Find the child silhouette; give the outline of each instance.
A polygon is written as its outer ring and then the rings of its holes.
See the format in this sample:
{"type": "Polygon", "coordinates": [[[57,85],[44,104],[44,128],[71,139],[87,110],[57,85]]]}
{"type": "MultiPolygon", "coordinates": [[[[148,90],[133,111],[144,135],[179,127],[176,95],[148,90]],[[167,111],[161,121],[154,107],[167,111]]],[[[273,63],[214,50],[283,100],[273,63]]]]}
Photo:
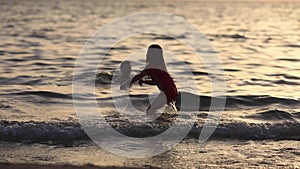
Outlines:
{"type": "Polygon", "coordinates": [[[121,74],[117,79],[116,81],[120,84],[120,89],[123,90],[129,87],[131,76],[130,78],[131,70],[132,70],[131,67],[131,62],[129,61],[123,61],[120,66],[120,70],[121,74]]]}
{"type": "Polygon", "coordinates": [[[120,66],[120,71],[119,75],[118,72],[115,74],[114,74],[110,72],[104,72],[97,74],[96,78],[95,83],[100,84],[110,84],[114,82],[120,84],[120,88],[122,89],[126,89],[129,86],[131,77],[130,78],[131,72],[131,62],[129,61],[123,61],[120,66]],[[113,78],[114,75],[117,78],[113,78]]]}
{"type": "Polygon", "coordinates": [[[163,51],[161,47],[157,44],[153,44],[149,46],[146,56],[146,65],[144,70],[140,73],[133,77],[131,81],[129,87],[133,83],[137,81],[139,81],[138,83],[142,86],[144,83],[150,85],[156,85],[159,89],[161,91],[159,94],[147,109],[146,112],[148,114],[152,114],[157,110],[167,104],[172,107],[176,110],[175,106],[174,106],[178,93],[177,88],[172,78],[169,74],[163,57],[163,51]],[[150,79],[144,79],[145,75],[150,77],[150,79]]]}

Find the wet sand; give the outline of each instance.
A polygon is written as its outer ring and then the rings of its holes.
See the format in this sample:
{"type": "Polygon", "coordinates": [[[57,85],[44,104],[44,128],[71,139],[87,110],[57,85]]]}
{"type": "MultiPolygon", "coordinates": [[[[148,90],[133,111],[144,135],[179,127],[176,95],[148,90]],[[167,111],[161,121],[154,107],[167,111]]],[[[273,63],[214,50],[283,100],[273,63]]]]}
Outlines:
{"type": "Polygon", "coordinates": [[[49,146],[41,144],[35,144],[3,143],[0,146],[0,169],[17,169],[15,168],[35,169],[39,168],[44,169],[67,169],[72,168],[76,169],[81,168],[85,169],[124,168],[153,168],[174,169],[207,168],[211,169],[220,168],[232,169],[233,168],[300,168],[300,152],[299,141],[287,140],[276,141],[272,140],[257,141],[221,140],[208,141],[204,144],[200,144],[193,139],[187,139],[172,149],[162,154],[149,158],[144,158],[138,159],[121,157],[108,152],[97,146],[92,144],[88,145],[85,144],[76,146],[66,147],[58,145],[49,146]]]}
{"type": "MultiPolygon", "coordinates": [[[[80,166],[70,165],[47,165],[29,164],[18,164],[4,163],[0,163],[0,168],[4,169],[142,169],[141,167],[137,168],[133,167],[125,167],[111,166],[107,166],[99,167],[101,166],[96,166],[89,164],[80,166]]],[[[146,169],[155,169],[158,167],[147,166],[143,168],[146,169]]]]}

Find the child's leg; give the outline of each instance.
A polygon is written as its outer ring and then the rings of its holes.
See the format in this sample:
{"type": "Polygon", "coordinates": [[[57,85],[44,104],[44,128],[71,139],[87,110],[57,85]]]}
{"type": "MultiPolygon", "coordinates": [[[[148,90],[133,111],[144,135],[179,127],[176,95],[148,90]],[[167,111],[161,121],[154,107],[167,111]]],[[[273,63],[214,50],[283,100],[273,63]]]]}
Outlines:
{"type": "Polygon", "coordinates": [[[170,110],[177,112],[177,109],[175,105],[175,102],[169,102],[168,104],[168,108],[170,108],[170,110]]]}
{"type": "Polygon", "coordinates": [[[162,91],[155,99],[147,109],[146,113],[148,114],[152,114],[158,109],[162,107],[167,103],[167,99],[164,93],[162,91]]]}

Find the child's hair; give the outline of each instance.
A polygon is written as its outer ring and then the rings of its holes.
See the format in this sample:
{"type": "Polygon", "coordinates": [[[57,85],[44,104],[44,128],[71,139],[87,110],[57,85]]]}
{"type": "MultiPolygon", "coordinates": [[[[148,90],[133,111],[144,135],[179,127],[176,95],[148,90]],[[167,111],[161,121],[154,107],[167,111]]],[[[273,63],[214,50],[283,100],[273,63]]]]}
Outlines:
{"type": "Polygon", "coordinates": [[[146,56],[146,68],[155,68],[160,69],[164,71],[168,71],[167,70],[163,56],[163,51],[161,47],[157,44],[153,44],[149,46],[148,49],[146,56]]]}

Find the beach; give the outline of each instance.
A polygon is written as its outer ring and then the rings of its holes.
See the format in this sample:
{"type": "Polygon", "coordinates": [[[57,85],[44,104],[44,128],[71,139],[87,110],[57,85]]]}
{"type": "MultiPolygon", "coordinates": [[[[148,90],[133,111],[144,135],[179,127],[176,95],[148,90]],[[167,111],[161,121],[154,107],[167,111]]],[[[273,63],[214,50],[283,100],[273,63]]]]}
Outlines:
{"type": "MultiPolygon", "coordinates": [[[[115,169],[124,168],[126,167],[115,167],[111,166],[107,167],[99,167],[91,165],[78,166],[66,165],[60,165],[62,166],[54,165],[43,165],[25,164],[18,164],[2,163],[0,166],[1,168],[12,169],[20,169],[18,168],[29,169],[37,168],[44,169],[77,169],[105,169],[110,168],[115,169]]],[[[133,167],[132,169],[134,169],[133,167]]]]}
{"type": "MultiPolygon", "coordinates": [[[[51,146],[35,144],[29,145],[16,145],[12,144],[14,148],[8,148],[11,146],[1,146],[1,153],[2,159],[5,163],[0,164],[3,166],[18,167],[33,167],[66,168],[70,167],[83,166],[85,168],[111,168],[109,167],[124,168],[173,168],[297,168],[299,165],[299,146],[298,141],[275,141],[271,140],[257,141],[223,140],[209,141],[205,144],[201,144],[191,139],[187,139],[168,152],[150,158],[134,159],[117,156],[107,152],[95,145],[87,145],[65,147],[61,146],[51,146]]],[[[10,143],[5,143],[6,145],[10,143]]]]}

